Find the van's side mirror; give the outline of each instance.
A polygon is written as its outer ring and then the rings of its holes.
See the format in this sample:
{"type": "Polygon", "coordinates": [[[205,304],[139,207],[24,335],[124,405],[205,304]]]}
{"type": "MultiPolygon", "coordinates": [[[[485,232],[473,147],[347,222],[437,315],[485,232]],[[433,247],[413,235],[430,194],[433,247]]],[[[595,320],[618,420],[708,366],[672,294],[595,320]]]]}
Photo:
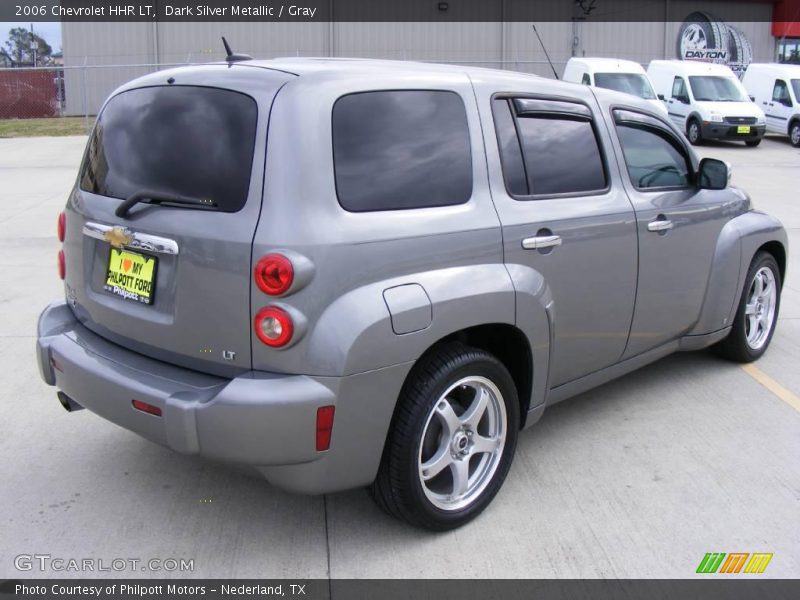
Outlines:
{"type": "Polygon", "coordinates": [[[662,94],[657,94],[657,98],[662,101],[666,100],[665,99],[665,96],[662,94]]]}
{"type": "Polygon", "coordinates": [[[790,98],[782,98],[780,102],[783,105],[787,107],[791,107],[793,106],[792,102],[790,98]]]}
{"type": "Polygon", "coordinates": [[[749,97],[752,102],[756,102],[756,100],[755,96],[751,95],[749,97]]]}
{"type": "Polygon", "coordinates": [[[726,162],[721,160],[710,158],[704,158],[700,161],[698,173],[698,187],[701,189],[719,190],[724,189],[728,186],[732,172],[730,165],[726,162]]]}
{"type": "Polygon", "coordinates": [[[685,95],[680,95],[682,96],[675,96],[676,99],[680,102],[686,104],[690,104],[689,97],[685,95]]]}

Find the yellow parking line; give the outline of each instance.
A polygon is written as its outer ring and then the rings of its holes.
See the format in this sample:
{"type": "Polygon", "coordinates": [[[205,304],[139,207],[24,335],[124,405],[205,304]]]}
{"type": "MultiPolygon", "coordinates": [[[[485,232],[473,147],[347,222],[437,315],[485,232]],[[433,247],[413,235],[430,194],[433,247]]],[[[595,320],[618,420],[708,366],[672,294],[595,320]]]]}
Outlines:
{"type": "Polygon", "coordinates": [[[741,367],[745,372],[780,399],[800,413],[800,398],[794,393],[777,382],[753,364],[742,364],[741,367]]]}

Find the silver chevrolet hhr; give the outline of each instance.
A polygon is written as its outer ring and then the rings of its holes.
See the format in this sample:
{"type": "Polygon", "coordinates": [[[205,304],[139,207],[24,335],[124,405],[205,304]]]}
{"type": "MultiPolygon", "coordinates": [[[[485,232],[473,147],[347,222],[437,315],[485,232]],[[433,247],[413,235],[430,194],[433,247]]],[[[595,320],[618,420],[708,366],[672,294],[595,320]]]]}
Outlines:
{"type": "Polygon", "coordinates": [[[366,485],[382,509],[413,524],[435,530],[455,528],[478,515],[498,492],[511,464],[519,431],[536,423],[546,407],[677,351],[709,347],[736,361],[753,361],[764,353],[774,332],[787,257],[787,236],[779,220],[753,209],[746,193],[729,185],[729,166],[713,158],[699,161],[678,130],[646,102],[629,95],[521,74],[472,68],[365,60],[289,59],[258,61],[235,55],[225,62],[149,74],[117,89],[102,107],[58,228],[65,299],[46,307],[39,320],[37,354],[41,374],[68,410],[83,408],[176,451],[249,466],[279,488],[316,495],[366,485]]]}

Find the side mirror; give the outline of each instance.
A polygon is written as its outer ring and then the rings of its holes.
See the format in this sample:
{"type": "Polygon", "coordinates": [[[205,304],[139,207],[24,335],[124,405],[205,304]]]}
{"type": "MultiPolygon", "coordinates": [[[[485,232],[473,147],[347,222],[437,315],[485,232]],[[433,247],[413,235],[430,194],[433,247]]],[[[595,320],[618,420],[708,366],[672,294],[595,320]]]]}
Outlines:
{"type": "Polygon", "coordinates": [[[679,101],[685,104],[689,104],[690,102],[689,97],[684,95],[679,97],[679,101]]]}
{"type": "Polygon", "coordinates": [[[755,96],[751,95],[749,97],[752,102],[756,102],[756,100],[755,96]]]}
{"type": "Polygon", "coordinates": [[[698,187],[702,189],[721,190],[727,187],[733,171],[727,162],[721,160],[710,158],[704,158],[700,161],[698,173],[698,187]]]}
{"type": "Polygon", "coordinates": [[[793,105],[791,99],[787,98],[785,98],[781,100],[781,104],[787,107],[792,107],[793,105]]]}
{"type": "Polygon", "coordinates": [[[659,100],[663,101],[665,100],[665,96],[662,94],[658,94],[657,97],[659,100]]]}

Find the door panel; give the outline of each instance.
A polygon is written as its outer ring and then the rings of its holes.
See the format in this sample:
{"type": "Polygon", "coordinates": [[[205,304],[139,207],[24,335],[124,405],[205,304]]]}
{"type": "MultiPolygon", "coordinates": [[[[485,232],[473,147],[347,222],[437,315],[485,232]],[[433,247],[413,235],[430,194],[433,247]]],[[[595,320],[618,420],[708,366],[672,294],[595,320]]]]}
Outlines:
{"type": "Polygon", "coordinates": [[[685,133],[686,129],[686,119],[691,109],[690,104],[677,98],[689,99],[689,94],[688,87],[682,77],[675,77],[673,83],[671,96],[667,101],[667,108],[670,118],[677,128],[685,133]]]}
{"type": "Polygon", "coordinates": [[[775,80],[771,97],[768,101],[762,103],[764,112],[766,116],[767,129],[772,132],[782,134],[787,134],[788,122],[793,112],[792,102],[787,82],[780,80],[775,80]]]}
{"type": "Polygon", "coordinates": [[[623,353],[631,321],[636,284],[637,244],[633,209],[620,185],[610,185],[613,175],[603,165],[602,155],[610,143],[605,127],[597,124],[596,106],[591,95],[586,103],[564,108],[566,103],[535,99],[495,100],[493,116],[489,114],[488,122],[495,124],[497,137],[488,129],[487,137],[492,193],[503,228],[505,262],[533,268],[542,275],[553,296],[552,321],[554,337],[549,383],[551,388],[613,364],[623,353]],[[497,163],[497,147],[503,160],[505,181],[497,163]],[[576,110],[572,117],[563,117],[563,111],[576,110]],[[550,110],[560,111],[559,117],[549,114],[550,110]],[[522,137],[521,145],[516,130],[522,137]]]}

